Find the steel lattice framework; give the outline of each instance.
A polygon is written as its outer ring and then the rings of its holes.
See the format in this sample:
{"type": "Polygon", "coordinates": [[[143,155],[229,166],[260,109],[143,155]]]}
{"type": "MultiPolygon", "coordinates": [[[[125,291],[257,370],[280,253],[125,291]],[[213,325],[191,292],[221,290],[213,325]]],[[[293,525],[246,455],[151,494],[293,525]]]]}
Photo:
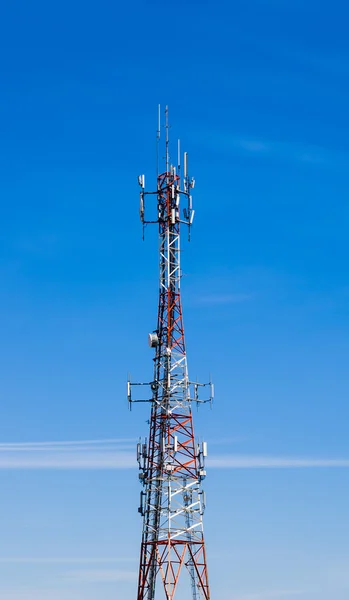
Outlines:
{"type": "MultiPolygon", "coordinates": [[[[141,188],[140,214],[143,225],[157,222],[159,230],[160,285],[157,328],[149,337],[150,346],[155,349],[154,378],[150,383],[128,383],[128,402],[151,402],[150,430],[148,442],[140,441],[137,447],[137,457],[140,470],[139,477],[143,486],[139,510],[143,518],[143,527],[137,600],[154,600],[157,577],[162,579],[166,600],[174,599],[181,572],[187,570],[190,577],[193,600],[210,599],[203,526],[203,514],[205,506],[205,496],[201,485],[206,473],[204,463],[207,452],[207,443],[195,444],[191,402],[203,402],[212,401],[214,385],[189,382],[187,363],[180,291],[181,270],[180,263],[180,228],[183,223],[190,229],[194,214],[191,195],[195,180],[189,179],[187,153],[184,154],[183,177],[181,177],[179,142],[177,169],[169,164],[168,110],[166,106],[166,171],[157,176],[157,191],[146,193],[143,175],[138,178],[141,188]],[[157,197],[157,219],[150,221],[145,220],[145,199],[148,195],[157,197]],[[146,399],[134,399],[131,395],[131,388],[138,385],[150,385],[151,397],[146,399]],[[201,387],[209,386],[210,393],[208,398],[201,400],[198,392],[201,387]],[[181,219],[180,206],[181,197],[185,199],[187,204],[181,219]]],[[[158,142],[160,137],[160,120],[159,116],[158,142]]]]}

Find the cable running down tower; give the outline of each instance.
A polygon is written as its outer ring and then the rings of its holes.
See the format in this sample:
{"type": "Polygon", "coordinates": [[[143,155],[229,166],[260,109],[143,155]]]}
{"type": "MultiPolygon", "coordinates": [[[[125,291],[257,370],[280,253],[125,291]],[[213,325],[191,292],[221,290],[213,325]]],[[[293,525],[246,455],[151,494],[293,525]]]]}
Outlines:
{"type": "MultiPolygon", "coordinates": [[[[155,351],[153,381],[145,383],[133,383],[128,381],[128,402],[149,402],[151,407],[149,440],[139,441],[137,448],[137,458],[139,466],[139,478],[143,487],[140,497],[139,511],[143,518],[143,529],[141,546],[137,600],[155,600],[156,583],[162,580],[165,600],[174,599],[180,577],[187,571],[192,600],[210,600],[203,526],[203,515],[205,507],[205,494],[202,488],[202,482],[206,475],[204,460],[207,455],[207,443],[195,443],[191,403],[213,402],[213,383],[204,384],[189,382],[188,374],[180,289],[181,272],[180,261],[180,225],[188,226],[189,236],[194,215],[191,192],[195,183],[188,175],[188,155],[184,152],[183,177],[181,171],[179,141],[177,168],[170,164],[168,110],[166,106],[165,171],[157,175],[157,190],[152,192],[145,191],[145,175],[139,176],[140,194],[140,217],[144,228],[148,224],[157,224],[159,233],[159,261],[160,269],[158,319],[155,331],[149,335],[149,345],[155,351]],[[156,218],[148,221],[145,216],[145,200],[155,200],[156,218]],[[134,399],[132,393],[134,386],[149,386],[149,398],[134,399]],[[199,398],[199,390],[206,387],[209,391],[208,398],[199,398]],[[180,200],[185,200],[186,206],[181,215],[180,200]]],[[[158,147],[160,138],[160,111],[157,137],[158,147]]]]}

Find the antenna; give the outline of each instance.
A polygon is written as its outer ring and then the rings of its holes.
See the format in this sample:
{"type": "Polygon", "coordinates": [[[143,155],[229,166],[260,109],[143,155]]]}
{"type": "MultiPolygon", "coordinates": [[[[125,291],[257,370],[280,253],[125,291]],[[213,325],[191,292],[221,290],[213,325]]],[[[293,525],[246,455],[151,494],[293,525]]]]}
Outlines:
{"type": "Polygon", "coordinates": [[[159,148],[161,129],[160,130],[161,125],[161,118],[160,114],[161,108],[160,104],[158,104],[158,127],[156,137],[156,173],[158,177],[159,171],[159,148]]]}
{"type": "Polygon", "coordinates": [[[169,171],[169,132],[168,113],[168,107],[166,104],[165,112],[165,116],[166,122],[165,120],[166,134],[166,173],[170,172],[169,171]]]}
{"type": "Polygon", "coordinates": [[[160,139],[161,130],[160,127],[161,118],[160,113],[161,107],[159,103],[158,106],[158,121],[157,138],[158,142],[160,139]]]}

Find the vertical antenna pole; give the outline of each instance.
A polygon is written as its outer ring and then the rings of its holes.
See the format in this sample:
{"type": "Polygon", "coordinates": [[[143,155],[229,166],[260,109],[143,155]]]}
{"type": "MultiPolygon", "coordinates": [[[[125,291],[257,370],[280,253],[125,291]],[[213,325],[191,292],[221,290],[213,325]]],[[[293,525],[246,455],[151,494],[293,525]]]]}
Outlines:
{"type": "Polygon", "coordinates": [[[160,104],[158,106],[158,125],[156,139],[156,174],[158,177],[159,173],[159,146],[161,130],[160,127],[161,127],[160,104]]]}
{"type": "Polygon", "coordinates": [[[168,113],[168,106],[166,105],[165,113],[166,117],[166,125],[165,123],[166,131],[166,173],[169,173],[169,132],[168,113]]]}
{"type": "Polygon", "coordinates": [[[180,139],[178,139],[178,157],[177,162],[178,170],[178,174],[180,174],[181,161],[180,152],[180,139]]]}

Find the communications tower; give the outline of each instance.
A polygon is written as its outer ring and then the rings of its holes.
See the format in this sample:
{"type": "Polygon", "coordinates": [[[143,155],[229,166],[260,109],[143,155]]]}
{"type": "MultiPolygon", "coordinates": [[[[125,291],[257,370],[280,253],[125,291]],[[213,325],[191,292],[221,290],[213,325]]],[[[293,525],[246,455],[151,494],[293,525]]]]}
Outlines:
{"type": "MultiPolygon", "coordinates": [[[[143,529],[141,546],[137,600],[154,600],[163,597],[167,600],[174,600],[178,583],[188,573],[187,582],[192,600],[210,600],[203,526],[203,515],[205,507],[205,495],[201,485],[206,475],[204,462],[207,455],[207,443],[195,443],[192,413],[192,402],[211,402],[213,397],[213,383],[202,384],[190,382],[188,375],[180,289],[181,272],[180,259],[180,226],[188,227],[189,237],[194,215],[191,193],[195,182],[188,175],[188,156],[185,152],[182,169],[180,157],[180,145],[178,141],[178,158],[176,167],[170,161],[168,111],[166,106],[165,139],[165,170],[157,175],[157,190],[145,191],[145,175],[139,176],[140,194],[140,217],[144,228],[148,224],[157,224],[159,234],[159,263],[160,269],[158,314],[157,327],[149,336],[149,345],[155,352],[153,381],[145,383],[133,383],[128,380],[128,402],[150,402],[149,438],[137,444],[137,458],[139,465],[139,478],[143,487],[140,497],[139,513],[143,516],[143,529]],[[146,398],[133,398],[133,386],[147,386],[150,395],[146,398]],[[150,220],[146,219],[146,198],[155,211],[155,217],[150,220]],[[208,393],[206,398],[199,397],[199,390],[207,386],[208,393]],[[184,199],[185,207],[181,212],[180,204],[184,199]]],[[[160,109],[157,139],[158,155],[160,143],[160,109]]]]}

